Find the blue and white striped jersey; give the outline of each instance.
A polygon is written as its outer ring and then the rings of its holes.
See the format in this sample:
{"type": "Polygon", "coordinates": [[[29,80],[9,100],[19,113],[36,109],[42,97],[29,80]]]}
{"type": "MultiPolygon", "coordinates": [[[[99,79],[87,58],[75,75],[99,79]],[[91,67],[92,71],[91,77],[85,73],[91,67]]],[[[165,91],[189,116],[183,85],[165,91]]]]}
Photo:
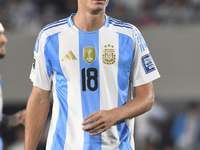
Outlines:
{"type": "Polygon", "coordinates": [[[70,17],[53,23],[46,26],[40,33],[36,42],[34,53],[34,61],[30,77],[33,82],[33,85],[45,90],[52,90],[54,99],[52,116],[47,143],[47,150],[130,150],[134,150],[133,129],[134,131],[134,119],[129,119],[117,123],[100,135],[92,136],[82,130],[82,122],[88,115],[98,110],[106,110],[121,106],[131,99],[129,95],[131,88],[137,86],[150,82],[160,77],[156,67],[152,59],[146,44],[141,34],[137,28],[130,24],[105,16],[106,20],[104,25],[98,30],[93,32],[85,32],[77,29],[72,20],[73,13],[70,17]]]}

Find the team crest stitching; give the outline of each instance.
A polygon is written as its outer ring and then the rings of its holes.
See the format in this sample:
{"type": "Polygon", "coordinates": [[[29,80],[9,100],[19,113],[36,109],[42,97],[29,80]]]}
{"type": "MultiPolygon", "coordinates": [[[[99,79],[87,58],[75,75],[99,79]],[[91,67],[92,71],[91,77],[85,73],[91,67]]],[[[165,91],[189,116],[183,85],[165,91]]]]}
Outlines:
{"type": "Polygon", "coordinates": [[[84,47],[83,52],[83,58],[86,62],[90,64],[95,61],[96,57],[96,55],[95,48],[93,47],[84,47]]]}
{"type": "Polygon", "coordinates": [[[105,48],[103,52],[102,59],[104,63],[105,64],[110,65],[115,63],[115,59],[116,57],[114,47],[113,45],[107,44],[109,45],[105,45],[105,48]]]}

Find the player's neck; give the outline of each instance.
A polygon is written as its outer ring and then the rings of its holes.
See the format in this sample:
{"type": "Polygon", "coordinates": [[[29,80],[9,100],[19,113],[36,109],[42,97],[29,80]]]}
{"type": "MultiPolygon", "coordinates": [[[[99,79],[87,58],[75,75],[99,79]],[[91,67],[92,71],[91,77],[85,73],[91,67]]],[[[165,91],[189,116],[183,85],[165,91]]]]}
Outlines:
{"type": "Polygon", "coordinates": [[[101,28],[103,25],[105,21],[105,12],[103,11],[98,14],[94,14],[86,13],[77,12],[75,16],[72,18],[76,27],[80,30],[84,31],[89,32],[95,31],[101,28]]]}

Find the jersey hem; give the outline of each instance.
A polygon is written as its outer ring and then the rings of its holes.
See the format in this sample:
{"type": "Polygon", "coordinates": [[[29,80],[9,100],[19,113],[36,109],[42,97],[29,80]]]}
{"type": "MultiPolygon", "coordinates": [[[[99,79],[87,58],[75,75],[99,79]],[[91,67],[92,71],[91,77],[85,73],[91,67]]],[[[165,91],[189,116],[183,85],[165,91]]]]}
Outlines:
{"type": "Polygon", "coordinates": [[[51,89],[48,87],[46,87],[39,83],[34,83],[33,81],[33,86],[34,86],[46,91],[50,91],[51,89]]]}

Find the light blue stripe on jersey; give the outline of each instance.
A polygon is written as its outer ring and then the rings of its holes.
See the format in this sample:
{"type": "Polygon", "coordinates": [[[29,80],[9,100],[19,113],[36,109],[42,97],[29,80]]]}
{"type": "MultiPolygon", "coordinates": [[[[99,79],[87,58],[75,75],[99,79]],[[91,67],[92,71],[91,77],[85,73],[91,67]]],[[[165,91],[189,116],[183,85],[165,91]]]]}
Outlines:
{"type": "MultiPolygon", "coordinates": [[[[125,104],[126,102],[128,90],[129,80],[130,70],[134,55],[133,42],[132,38],[131,38],[128,36],[121,34],[119,34],[119,54],[118,73],[118,106],[121,106],[125,104]]],[[[119,146],[119,150],[132,150],[132,148],[128,140],[130,132],[125,122],[119,122],[117,126],[119,138],[120,139],[121,145],[119,146]]]]}
{"type": "MultiPolygon", "coordinates": [[[[98,72],[99,70],[99,31],[91,32],[87,32],[79,31],[79,40],[80,66],[80,73],[85,67],[85,73],[84,71],[85,77],[83,80],[87,81],[86,82],[86,91],[81,90],[82,105],[83,115],[83,119],[87,117],[87,116],[95,111],[100,110],[100,90],[99,92],[100,86],[99,84],[100,82],[98,77],[97,81],[98,79],[98,88],[94,91],[90,91],[88,88],[89,85],[87,84],[88,76],[93,76],[94,74],[93,70],[89,75],[87,72],[88,68],[94,68],[98,72]],[[95,61],[90,64],[87,63],[83,58],[83,49],[86,47],[94,47],[95,49],[96,57],[95,61]]],[[[101,135],[94,136],[90,136],[88,132],[84,132],[84,143],[83,150],[101,150],[101,135]]],[[[91,81],[91,85],[93,88],[94,84],[94,82],[92,79],[91,81]]],[[[82,79],[82,74],[81,77],[81,88],[83,83],[82,79]]],[[[100,74],[98,73],[97,72],[99,78],[100,74]]]]}
{"type": "Polygon", "coordinates": [[[45,46],[45,53],[46,61],[48,72],[49,74],[52,70],[51,69],[57,70],[56,71],[56,89],[57,95],[59,102],[59,113],[56,126],[55,132],[53,136],[53,142],[51,148],[53,150],[63,150],[64,148],[66,136],[66,130],[68,109],[67,98],[68,94],[67,93],[68,90],[67,85],[67,81],[63,74],[60,64],[59,57],[59,36],[58,38],[59,33],[57,33],[47,38],[47,42],[45,46]],[[48,58],[51,58],[51,62],[50,62],[48,58]]]}
{"type": "Polygon", "coordinates": [[[70,17],[67,18],[68,25],[69,27],[74,26],[74,24],[72,20],[72,17],[76,14],[72,13],[70,17]]]}
{"type": "Polygon", "coordinates": [[[105,27],[109,27],[110,17],[109,18],[106,14],[105,16],[105,21],[104,25],[105,27]]]}
{"type": "Polygon", "coordinates": [[[134,26],[128,23],[126,23],[120,20],[114,19],[110,17],[110,23],[115,26],[128,28],[132,29],[133,27],[134,26]]]}
{"type": "Polygon", "coordinates": [[[131,24],[127,23],[121,21],[116,19],[110,18],[110,23],[115,26],[128,28],[132,29],[132,30],[137,38],[137,40],[141,50],[141,52],[146,51],[144,50],[148,49],[145,41],[144,40],[144,39],[142,35],[138,29],[131,24]]]}
{"type": "Polygon", "coordinates": [[[34,50],[37,54],[38,53],[39,47],[39,42],[41,38],[42,33],[47,30],[52,28],[55,27],[66,24],[67,23],[67,19],[66,18],[61,20],[60,20],[50,24],[44,27],[43,30],[41,30],[40,34],[38,36],[34,50]]]}
{"type": "Polygon", "coordinates": [[[59,59],[59,49],[58,38],[58,34],[61,32],[57,32],[59,33],[56,33],[48,37],[47,36],[45,47],[44,46],[45,50],[44,51],[46,59],[47,71],[49,79],[50,78],[52,73],[52,67],[57,68],[58,65],[60,68],[59,59]],[[50,60],[53,62],[48,61],[50,60]],[[57,57],[54,57],[55,56],[57,57]]]}

